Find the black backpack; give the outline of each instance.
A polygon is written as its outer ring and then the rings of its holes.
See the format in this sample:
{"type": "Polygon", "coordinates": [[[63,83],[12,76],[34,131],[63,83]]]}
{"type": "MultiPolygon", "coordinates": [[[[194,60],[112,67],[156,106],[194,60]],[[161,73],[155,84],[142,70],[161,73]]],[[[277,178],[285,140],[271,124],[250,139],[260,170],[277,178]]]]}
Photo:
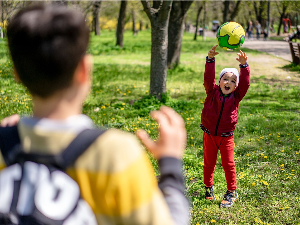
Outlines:
{"type": "Polygon", "coordinates": [[[104,133],[104,130],[94,129],[88,129],[81,132],[64,151],[57,155],[50,155],[26,153],[22,150],[16,125],[11,127],[0,128],[0,149],[7,167],[0,171],[0,224],[19,225],[81,225],[96,225],[97,223],[95,216],[87,203],[81,198],[78,184],[64,172],[67,168],[73,164],[76,160],[95,140],[99,136],[104,133]]]}

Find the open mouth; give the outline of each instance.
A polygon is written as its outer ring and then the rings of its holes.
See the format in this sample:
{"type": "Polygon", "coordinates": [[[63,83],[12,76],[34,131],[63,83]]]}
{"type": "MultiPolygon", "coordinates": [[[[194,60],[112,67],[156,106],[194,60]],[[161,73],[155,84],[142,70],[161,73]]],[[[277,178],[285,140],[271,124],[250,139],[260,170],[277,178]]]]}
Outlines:
{"type": "Polygon", "coordinates": [[[223,87],[226,89],[224,90],[228,90],[226,91],[230,90],[230,87],[225,87],[227,86],[223,87]]]}

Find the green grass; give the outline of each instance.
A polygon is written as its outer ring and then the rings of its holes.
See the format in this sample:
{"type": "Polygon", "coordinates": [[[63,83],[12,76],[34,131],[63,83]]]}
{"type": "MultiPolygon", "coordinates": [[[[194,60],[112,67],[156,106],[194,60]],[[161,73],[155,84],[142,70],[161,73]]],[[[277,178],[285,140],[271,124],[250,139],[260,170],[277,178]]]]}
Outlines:
{"type": "Polygon", "coordinates": [[[300,73],[300,65],[299,64],[291,63],[289,64],[284,66],[283,68],[286,68],[290,70],[291,71],[296,71],[296,72],[300,73]]]}
{"type": "Polygon", "coordinates": [[[280,41],[284,41],[284,38],[281,36],[273,36],[268,38],[271,40],[280,41]]]}
{"type": "MultiPolygon", "coordinates": [[[[177,68],[168,71],[167,93],[164,100],[164,104],[172,107],[185,119],[188,136],[187,148],[184,157],[184,170],[187,188],[187,194],[191,201],[192,224],[300,224],[299,187],[300,140],[299,103],[300,91],[298,87],[282,83],[269,84],[265,82],[266,75],[252,77],[249,91],[240,104],[239,119],[235,132],[235,153],[239,198],[231,209],[219,209],[219,204],[226,189],[226,181],[219,157],[214,177],[217,200],[213,202],[204,201],[202,134],[200,127],[200,117],[206,95],[203,86],[203,77],[205,57],[209,49],[216,44],[214,39],[193,41],[193,34],[184,34],[183,41],[181,63],[177,68]]],[[[149,31],[144,31],[135,36],[130,32],[125,33],[123,49],[115,46],[114,32],[103,31],[100,37],[92,37],[89,51],[94,57],[93,85],[91,94],[84,104],[83,112],[92,118],[95,123],[100,126],[115,127],[126,131],[133,132],[140,128],[145,129],[153,138],[157,138],[157,125],[149,116],[149,112],[158,108],[162,103],[153,98],[149,97],[149,83],[151,40],[149,31]]],[[[5,42],[0,42],[0,75],[1,79],[0,102],[0,119],[13,113],[30,114],[32,109],[31,99],[27,91],[20,85],[14,82],[12,74],[12,66],[7,55],[5,42]]],[[[220,49],[215,70],[220,71],[223,67],[238,66],[234,58],[235,52],[227,52],[220,49]]],[[[250,57],[254,57],[261,53],[244,49],[250,57]]],[[[149,156],[157,172],[157,162],[149,156]]]]}

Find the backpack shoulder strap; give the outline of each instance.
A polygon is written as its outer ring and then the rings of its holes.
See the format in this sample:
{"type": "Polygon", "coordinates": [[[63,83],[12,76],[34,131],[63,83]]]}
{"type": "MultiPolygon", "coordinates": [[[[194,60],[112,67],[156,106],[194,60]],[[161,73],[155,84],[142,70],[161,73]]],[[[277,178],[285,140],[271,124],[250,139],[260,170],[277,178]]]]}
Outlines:
{"type": "Polygon", "coordinates": [[[107,130],[101,129],[87,129],[79,133],[66,149],[59,154],[55,155],[51,154],[27,153],[24,152],[21,145],[16,145],[8,156],[10,164],[17,163],[21,163],[25,161],[30,161],[55,167],[63,171],[64,171],[76,161],[78,157],[80,157],[91,144],[102,134],[107,130]]]}
{"type": "Polygon", "coordinates": [[[8,166],[8,155],[11,149],[13,149],[16,145],[20,144],[20,137],[19,137],[17,125],[10,127],[0,127],[0,150],[4,159],[5,162],[8,166]]]}
{"type": "Polygon", "coordinates": [[[71,142],[71,144],[59,155],[58,156],[58,162],[59,166],[65,170],[67,168],[73,164],[77,159],[77,158],[81,156],[85,151],[99,136],[103,134],[106,130],[102,129],[87,129],[83,131],[71,142]]]}

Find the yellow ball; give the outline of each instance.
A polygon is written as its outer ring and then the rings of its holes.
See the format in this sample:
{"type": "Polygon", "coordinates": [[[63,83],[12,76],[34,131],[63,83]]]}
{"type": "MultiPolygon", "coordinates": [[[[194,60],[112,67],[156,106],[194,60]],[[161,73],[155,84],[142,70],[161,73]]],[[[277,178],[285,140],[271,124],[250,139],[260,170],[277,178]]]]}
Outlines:
{"type": "Polygon", "coordinates": [[[219,28],[217,32],[217,37],[218,45],[224,49],[227,50],[232,50],[236,48],[238,48],[244,43],[245,39],[245,32],[243,28],[239,23],[233,22],[227,22],[222,25],[219,28]]]}

